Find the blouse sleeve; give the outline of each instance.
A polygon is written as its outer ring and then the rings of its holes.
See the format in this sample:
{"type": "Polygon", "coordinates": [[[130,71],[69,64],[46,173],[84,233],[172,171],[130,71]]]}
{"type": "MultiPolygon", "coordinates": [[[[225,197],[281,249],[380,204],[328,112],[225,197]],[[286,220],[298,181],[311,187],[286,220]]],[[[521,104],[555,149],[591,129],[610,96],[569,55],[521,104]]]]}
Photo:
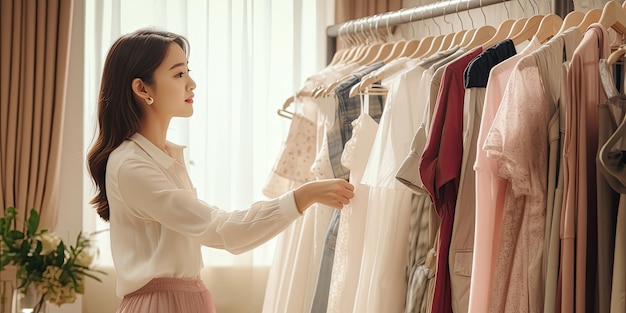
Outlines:
{"type": "Polygon", "coordinates": [[[297,209],[292,191],[288,192],[277,198],[267,201],[261,201],[253,204],[246,210],[228,212],[206,203],[198,199],[194,191],[178,188],[158,166],[145,160],[139,159],[129,159],[122,163],[114,175],[118,178],[120,194],[127,206],[127,210],[138,218],[157,222],[170,229],[197,239],[204,245],[215,248],[222,248],[234,253],[241,253],[254,248],[267,241],[282,231],[293,221],[301,215],[297,209]]]}

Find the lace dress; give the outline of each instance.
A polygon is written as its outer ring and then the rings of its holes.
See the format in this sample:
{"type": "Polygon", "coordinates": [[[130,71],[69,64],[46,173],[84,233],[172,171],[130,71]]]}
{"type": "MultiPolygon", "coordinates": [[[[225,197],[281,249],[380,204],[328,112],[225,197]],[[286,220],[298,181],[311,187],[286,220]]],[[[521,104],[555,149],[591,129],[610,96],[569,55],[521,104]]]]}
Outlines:
{"type": "MultiPolygon", "coordinates": [[[[367,211],[367,203],[369,195],[369,186],[359,183],[375,138],[378,123],[361,107],[362,114],[352,122],[353,127],[352,136],[345,145],[341,158],[342,165],[350,170],[350,180],[355,186],[355,195],[350,204],[344,207],[341,212],[331,279],[327,312],[331,313],[352,312],[357,288],[359,284],[359,272],[360,272],[367,211]]],[[[370,97],[364,97],[366,103],[365,108],[369,107],[368,101],[370,97]]]]}

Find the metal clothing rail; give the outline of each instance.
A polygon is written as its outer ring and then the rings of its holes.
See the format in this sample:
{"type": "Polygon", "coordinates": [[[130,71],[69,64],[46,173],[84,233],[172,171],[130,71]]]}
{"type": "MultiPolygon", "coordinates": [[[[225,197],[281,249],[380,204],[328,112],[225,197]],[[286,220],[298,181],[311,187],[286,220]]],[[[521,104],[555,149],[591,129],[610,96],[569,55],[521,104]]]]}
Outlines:
{"type": "Polygon", "coordinates": [[[350,34],[380,27],[389,27],[412,22],[459,12],[494,4],[503,3],[512,0],[452,0],[448,1],[443,1],[417,7],[398,10],[389,12],[374,16],[365,17],[339,24],[327,27],[327,37],[334,38],[340,34],[350,34]]]}

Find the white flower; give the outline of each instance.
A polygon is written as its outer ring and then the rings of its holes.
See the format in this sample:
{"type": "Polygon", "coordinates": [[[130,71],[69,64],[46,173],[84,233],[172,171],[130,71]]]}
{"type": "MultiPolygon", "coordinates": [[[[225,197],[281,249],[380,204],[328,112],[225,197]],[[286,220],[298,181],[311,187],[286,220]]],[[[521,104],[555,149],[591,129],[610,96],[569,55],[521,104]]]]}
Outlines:
{"type": "Polygon", "coordinates": [[[86,250],[82,250],[76,257],[74,264],[84,267],[89,267],[91,266],[93,261],[93,257],[91,253],[90,253],[86,250]]]}
{"type": "Polygon", "coordinates": [[[35,238],[41,241],[42,245],[42,249],[40,253],[40,255],[46,255],[56,250],[61,241],[61,238],[54,234],[49,232],[46,232],[35,238]]]}

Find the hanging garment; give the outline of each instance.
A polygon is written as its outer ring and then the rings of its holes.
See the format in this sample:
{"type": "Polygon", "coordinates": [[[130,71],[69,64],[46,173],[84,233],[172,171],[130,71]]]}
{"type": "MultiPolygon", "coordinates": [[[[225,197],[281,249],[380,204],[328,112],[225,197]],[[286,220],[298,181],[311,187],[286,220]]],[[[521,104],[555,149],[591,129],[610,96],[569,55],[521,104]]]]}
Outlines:
{"type": "Polygon", "coordinates": [[[499,174],[509,182],[505,198],[505,203],[491,291],[489,308],[490,312],[507,312],[511,311],[542,312],[544,304],[543,254],[545,235],[545,219],[549,149],[546,144],[551,123],[558,120],[557,100],[559,95],[561,68],[562,63],[569,58],[580,39],[580,34],[576,27],[554,37],[530,55],[525,57],[519,61],[509,80],[503,99],[487,137],[483,149],[487,151],[488,156],[498,158],[501,163],[499,174]],[[543,81],[547,73],[551,73],[550,80],[543,81]]]}
{"type": "MultiPolygon", "coordinates": [[[[362,113],[353,123],[352,138],[346,143],[342,158],[342,163],[345,167],[350,169],[350,180],[354,185],[355,196],[348,205],[343,208],[341,212],[330,285],[327,312],[331,313],[352,312],[357,288],[359,284],[359,275],[363,250],[363,242],[366,231],[365,227],[367,214],[367,203],[369,196],[369,186],[360,183],[363,171],[367,163],[367,159],[374,141],[378,123],[370,116],[368,110],[362,109],[362,113]]],[[[364,105],[366,109],[369,104],[364,105]]]]}
{"type": "Polygon", "coordinates": [[[415,94],[419,96],[414,105],[420,109],[422,118],[421,123],[412,138],[410,150],[397,172],[395,178],[416,194],[414,200],[418,206],[414,206],[410,214],[410,226],[408,248],[408,282],[405,312],[409,313],[416,312],[430,312],[430,307],[432,300],[432,292],[434,288],[435,266],[434,249],[431,249],[436,241],[436,234],[439,224],[439,219],[434,212],[434,208],[431,199],[423,185],[419,173],[419,164],[427,138],[427,132],[441,82],[441,78],[446,65],[464,54],[465,50],[456,46],[450,49],[442,51],[422,60],[419,64],[422,69],[421,79],[417,84],[417,90],[415,94]]]}
{"type": "Polygon", "coordinates": [[[474,249],[469,306],[468,312],[475,313],[488,312],[488,308],[496,253],[499,240],[501,219],[508,182],[499,176],[498,170],[501,163],[496,159],[487,157],[487,153],[482,149],[488,132],[492,125],[499,107],[511,74],[518,61],[540,47],[541,43],[534,37],[521,52],[495,66],[491,69],[487,83],[485,99],[477,142],[476,160],[474,167],[476,179],[475,186],[482,186],[476,190],[476,207],[474,249]]]}
{"type": "MultiPolygon", "coordinates": [[[[317,205],[305,211],[302,218],[297,220],[280,235],[278,236],[277,247],[272,265],[270,268],[263,307],[263,312],[286,312],[302,311],[309,308],[313,294],[315,283],[310,277],[316,277],[322,252],[322,245],[324,237],[318,234],[323,234],[319,228],[326,230],[332,214],[332,209],[327,207],[321,207],[317,205]]],[[[316,104],[311,98],[303,98],[298,105],[317,107],[327,99],[319,99],[316,104]]],[[[302,168],[292,168],[297,172],[310,173],[311,165],[304,167],[304,163],[302,168]]],[[[302,152],[318,151],[317,143],[308,147],[302,152]]],[[[288,134],[293,138],[298,138],[301,136],[288,134]]],[[[298,186],[294,184],[287,188],[294,188],[298,186]]],[[[283,152],[289,151],[293,149],[284,149],[283,152]]],[[[290,160],[281,156],[279,159],[290,160]]],[[[305,133],[309,130],[300,129],[305,133]]],[[[332,172],[328,164],[328,171],[332,172]]],[[[313,175],[316,179],[320,176],[313,175]]],[[[300,125],[308,125],[307,122],[300,125]]]]}
{"type": "Polygon", "coordinates": [[[418,96],[410,90],[418,83],[422,70],[416,65],[388,79],[384,78],[380,83],[387,88],[388,92],[380,122],[361,182],[370,187],[370,195],[367,205],[367,216],[360,273],[353,312],[401,312],[405,308],[406,280],[405,271],[407,259],[407,247],[409,219],[412,202],[411,194],[405,186],[396,182],[394,176],[404,156],[408,151],[412,133],[416,128],[419,115],[419,107],[415,106],[418,96]]]}
{"type": "Polygon", "coordinates": [[[439,241],[437,245],[437,270],[432,305],[432,312],[452,312],[450,288],[450,277],[448,265],[448,254],[456,203],[463,152],[463,106],[465,89],[463,83],[463,73],[469,62],[482,52],[482,47],[478,47],[458,58],[448,65],[443,74],[442,79],[432,120],[432,127],[422,157],[420,165],[420,175],[435,207],[435,211],[441,220],[439,231],[439,241]]]}
{"type": "MultiPolygon", "coordinates": [[[[263,305],[263,312],[270,313],[304,312],[309,310],[315,289],[315,280],[310,277],[317,277],[319,269],[325,235],[334,209],[317,204],[311,208],[305,211],[302,218],[291,224],[278,238],[274,259],[270,268],[263,305]]],[[[334,120],[334,115],[328,119],[329,114],[334,114],[334,98],[295,97],[294,107],[302,106],[302,111],[307,118],[316,121],[317,127],[316,144],[305,151],[309,153],[315,153],[315,159],[310,166],[293,169],[304,173],[312,173],[314,178],[332,178],[332,170],[323,136],[325,124],[318,121],[334,120]]],[[[349,74],[353,67],[338,65],[322,70],[318,76],[314,76],[303,86],[303,91],[310,91],[318,84],[325,81],[333,81],[349,74]]],[[[276,175],[273,171],[264,190],[268,191],[279,192],[281,188],[292,189],[298,186],[297,182],[286,179],[282,176],[276,175]]],[[[280,155],[278,159],[288,159],[280,155]]],[[[288,150],[284,148],[283,153],[288,150]]]]}
{"type": "MultiPolygon", "coordinates": [[[[596,174],[595,159],[597,150],[598,130],[598,104],[604,102],[604,96],[600,89],[598,63],[601,58],[606,58],[610,52],[607,32],[601,25],[596,23],[588,27],[583,39],[573,55],[568,74],[569,101],[567,111],[568,116],[566,120],[564,151],[566,172],[565,170],[564,210],[562,218],[563,243],[563,255],[561,259],[562,277],[562,313],[593,311],[593,300],[596,294],[586,295],[586,274],[590,279],[589,285],[595,285],[595,255],[597,251],[593,251],[591,269],[587,268],[587,236],[596,237],[596,231],[588,232],[588,220],[592,221],[592,231],[595,227],[596,210],[596,174]],[[586,306],[586,297],[591,297],[590,307],[586,306]]],[[[592,246],[596,246],[596,241],[592,239],[592,246]]],[[[590,292],[595,288],[589,288],[590,292]]]]}
{"type": "MultiPolygon", "coordinates": [[[[360,97],[349,97],[350,89],[359,82],[362,77],[383,66],[384,62],[378,62],[371,65],[365,66],[354,72],[333,89],[336,101],[334,116],[334,120],[324,134],[328,150],[328,155],[334,178],[349,179],[349,169],[341,165],[341,157],[345,144],[352,136],[352,121],[358,117],[361,111],[360,97]]],[[[340,216],[340,210],[334,209],[332,217],[327,232],[314,295],[310,312],[326,312],[335,248],[340,216]]],[[[369,113],[377,121],[381,118],[383,102],[382,96],[369,96],[369,113]]]]}
{"type": "Polygon", "coordinates": [[[601,293],[598,312],[609,312],[613,313],[626,311],[625,295],[626,291],[626,284],[624,280],[626,264],[626,218],[625,210],[626,206],[626,181],[623,174],[624,162],[623,157],[626,146],[623,134],[623,126],[626,121],[626,97],[618,91],[611,75],[611,71],[605,59],[600,59],[599,64],[599,73],[607,101],[599,106],[599,148],[596,159],[598,172],[598,217],[599,243],[598,247],[599,265],[599,281],[598,292],[601,293]]]}
{"type": "Polygon", "coordinates": [[[613,178],[606,170],[600,159],[600,150],[612,134],[616,131],[619,124],[626,114],[626,107],[619,101],[615,105],[611,103],[615,100],[620,100],[619,94],[611,78],[612,74],[606,60],[600,59],[599,65],[600,78],[608,99],[605,103],[601,103],[598,108],[599,125],[598,132],[598,153],[596,158],[597,180],[597,218],[598,244],[597,248],[598,260],[597,270],[598,275],[597,284],[597,312],[610,312],[614,254],[617,213],[620,195],[607,181],[613,178]]]}
{"type": "Polygon", "coordinates": [[[473,167],[476,155],[476,145],[485,95],[488,75],[492,67],[516,54],[514,43],[510,40],[505,40],[487,49],[471,61],[464,72],[464,85],[466,89],[463,108],[463,155],[461,167],[457,200],[454,216],[454,221],[450,245],[449,259],[452,307],[454,312],[468,312],[472,266],[474,237],[475,203],[475,177],[473,167]]]}

